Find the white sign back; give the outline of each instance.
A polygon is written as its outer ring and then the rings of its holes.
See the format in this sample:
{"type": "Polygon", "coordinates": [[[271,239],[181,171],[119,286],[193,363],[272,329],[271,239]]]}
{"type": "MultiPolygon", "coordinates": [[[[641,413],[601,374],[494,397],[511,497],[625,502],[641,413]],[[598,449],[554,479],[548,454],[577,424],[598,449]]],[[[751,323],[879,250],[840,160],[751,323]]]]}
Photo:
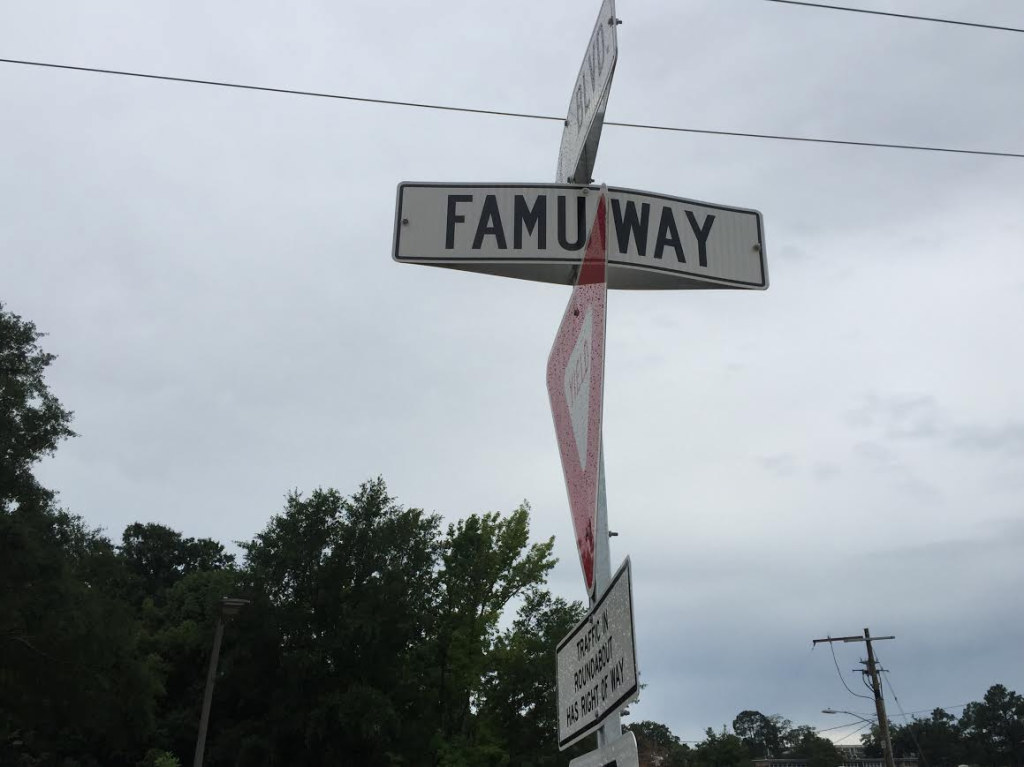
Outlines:
{"type": "Polygon", "coordinates": [[[626,731],[618,738],[607,745],[570,761],[569,767],[639,767],[639,756],[635,736],[631,731],[626,731]]]}

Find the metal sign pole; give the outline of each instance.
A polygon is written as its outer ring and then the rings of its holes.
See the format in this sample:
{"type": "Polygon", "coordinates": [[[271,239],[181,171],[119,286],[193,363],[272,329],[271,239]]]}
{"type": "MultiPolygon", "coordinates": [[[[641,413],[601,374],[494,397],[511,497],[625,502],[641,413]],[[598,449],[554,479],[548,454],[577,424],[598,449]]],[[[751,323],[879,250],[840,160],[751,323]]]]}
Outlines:
{"type": "MultiPolygon", "coordinates": [[[[595,533],[595,593],[591,608],[608,587],[612,574],[605,474],[603,423],[602,418],[600,440],[600,452],[595,533]]],[[[603,725],[598,731],[597,742],[598,748],[608,745],[618,739],[622,733],[620,712],[617,711],[607,717],[603,725]]],[[[605,220],[605,231],[606,261],[607,256],[610,214],[605,220]]],[[[608,307],[606,302],[605,315],[605,339],[607,339],[607,315],[608,307]]],[[[604,385],[601,389],[602,404],[601,409],[603,414],[604,385]]]]}
{"type": "MultiPolygon", "coordinates": [[[[602,443],[600,458],[595,535],[595,597],[591,601],[591,608],[608,587],[611,577],[610,544],[606,493],[604,459],[602,434],[602,443]]],[[[620,712],[615,712],[607,717],[596,735],[598,748],[608,745],[618,739],[622,733],[620,712]]]]}

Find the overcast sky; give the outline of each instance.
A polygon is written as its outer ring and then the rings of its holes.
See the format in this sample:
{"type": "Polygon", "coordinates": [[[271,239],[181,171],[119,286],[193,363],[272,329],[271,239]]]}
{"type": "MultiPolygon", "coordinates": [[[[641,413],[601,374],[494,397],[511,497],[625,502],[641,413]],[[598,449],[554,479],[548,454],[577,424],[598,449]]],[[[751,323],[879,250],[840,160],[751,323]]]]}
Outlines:
{"type": "MultiPolygon", "coordinates": [[[[1024,358],[1024,160],[777,142],[606,127],[594,174],[599,182],[763,211],[771,287],[766,291],[612,292],[609,302],[604,433],[613,564],[632,556],[639,668],[647,687],[631,718],[659,720],[690,741],[749,708],[825,728],[853,720],[818,714],[826,706],[868,714],[872,706],[845,691],[827,648],[810,649],[812,638],[872,631],[897,638],[877,645],[900,706],[886,688],[891,715],[977,701],[997,681],[1024,693],[1024,358]]],[[[397,263],[391,257],[396,184],[402,181],[553,182],[562,124],[241,91],[0,64],[0,301],[49,333],[50,385],[74,413],[78,436],[39,470],[67,507],[117,539],[125,525],[140,519],[228,542],[251,537],[278,511],[288,490],[333,486],[347,493],[379,473],[401,503],[458,517],[531,501],[534,538],[558,537],[552,589],[569,599],[585,598],[544,382],[546,359],[569,288],[397,263]]],[[[1024,35],[744,0],[618,0],[619,54],[607,119],[660,125],[1022,152],[1024,35]]],[[[0,5],[0,57],[518,112],[563,116],[599,5],[598,0],[279,2],[268,0],[8,0],[0,5]]],[[[1021,0],[878,0],[860,6],[1024,27],[1021,0]]],[[[851,689],[860,692],[857,645],[839,645],[837,663],[851,689]]]]}

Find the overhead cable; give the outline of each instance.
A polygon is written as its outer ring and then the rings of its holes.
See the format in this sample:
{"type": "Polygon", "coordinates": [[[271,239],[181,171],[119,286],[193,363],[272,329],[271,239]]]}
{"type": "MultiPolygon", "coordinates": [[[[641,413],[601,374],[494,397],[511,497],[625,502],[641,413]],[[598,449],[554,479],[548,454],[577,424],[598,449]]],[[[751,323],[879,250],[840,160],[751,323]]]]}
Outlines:
{"type": "Polygon", "coordinates": [[[870,723],[863,724],[859,727],[853,731],[839,738],[834,742],[839,743],[867,728],[872,723],[868,722],[870,723]]]}
{"type": "Polygon", "coordinates": [[[856,697],[863,698],[871,700],[871,697],[854,692],[847,684],[841,672],[835,653],[833,643],[830,641],[828,645],[830,649],[836,670],[841,682],[846,690],[852,695],[856,697]]]}
{"type": "Polygon", "coordinates": [[[914,728],[909,720],[908,714],[904,711],[889,677],[888,671],[882,668],[882,676],[896,704],[899,709],[905,724],[906,729],[909,734],[925,767],[929,767],[927,758],[914,732],[914,728]]]}
{"type": "Polygon", "coordinates": [[[829,10],[841,11],[896,18],[907,20],[921,21],[1009,32],[1024,33],[1024,28],[1020,28],[966,21],[881,11],[811,2],[800,0],[765,0],[769,2],[829,10]]]}
{"type": "MultiPolygon", "coordinates": [[[[414,108],[504,117],[564,122],[565,118],[556,116],[406,101],[257,85],[120,70],[60,64],[37,61],[0,58],[0,63],[117,76],[281,94],[414,108]]],[[[923,145],[832,139],[761,133],[719,130],[613,121],[604,121],[605,126],[781,141],[945,153],[1019,159],[1024,159],[1024,153],[1016,152],[968,149],[923,145]]]]}

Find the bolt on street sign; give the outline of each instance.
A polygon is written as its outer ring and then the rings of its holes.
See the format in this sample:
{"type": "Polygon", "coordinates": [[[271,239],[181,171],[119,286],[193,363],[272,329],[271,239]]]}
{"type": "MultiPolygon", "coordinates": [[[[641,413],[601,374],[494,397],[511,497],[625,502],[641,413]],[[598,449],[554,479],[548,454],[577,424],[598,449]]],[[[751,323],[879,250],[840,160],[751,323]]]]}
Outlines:
{"type": "Polygon", "coordinates": [[[620,737],[605,746],[576,758],[569,762],[569,767],[639,767],[639,758],[635,735],[629,731],[625,731],[620,737]]]}
{"type": "MultiPolygon", "coordinates": [[[[393,259],[403,263],[418,263],[516,278],[571,285],[596,212],[599,188],[551,184],[478,184],[405,182],[398,185],[393,259]]],[[[768,285],[762,217],[758,211],[627,189],[609,187],[608,287],[612,289],[766,289],[768,285]]]]}
{"type": "Polygon", "coordinates": [[[559,153],[556,181],[560,183],[590,184],[610,88],[618,53],[614,0],[604,0],[597,18],[571,97],[559,153]]]}
{"type": "Polygon", "coordinates": [[[559,720],[559,749],[563,750],[598,728],[606,717],[621,710],[626,704],[636,699],[638,684],[635,655],[635,636],[632,605],[631,566],[627,557],[590,613],[557,645],[557,693],[559,720]]]}
{"type": "Polygon", "coordinates": [[[579,268],[579,277],[570,297],[548,357],[546,381],[577,545],[587,593],[592,601],[596,596],[595,565],[596,520],[601,462],[604,362],[607,295],[606,270],[606,200],[601,194],[585,256],[579,268]]]}

